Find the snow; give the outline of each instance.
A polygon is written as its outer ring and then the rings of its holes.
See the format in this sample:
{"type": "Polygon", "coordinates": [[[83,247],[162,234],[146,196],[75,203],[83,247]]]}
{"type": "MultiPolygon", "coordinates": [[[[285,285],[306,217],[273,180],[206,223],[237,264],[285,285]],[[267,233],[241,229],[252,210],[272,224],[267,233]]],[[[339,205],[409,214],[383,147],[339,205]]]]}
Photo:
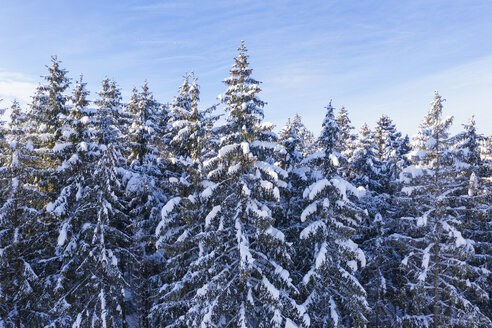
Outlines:
{"type": "Polygon", "coordinates": [[[409,196],[411,196],[411,195],[415,189],[415,187],[411,186],[406,186],[401,189],[401,191],[409,196]]]}
{"type": "Polygon", "coordinates": [[[326,260],[327,250],[327,246],[326,242],[323,242],[318,253],[316,257],[315,264],[316,269],[318,269],[323,265],[326,260]]]}
{"type": "Polygon", "coordinates": [[[477,190],[479,186],[478,183],[478,179],[474,172],[473,172],[470,177],[469,183],[468,196],[472,197],[475,195],[475,191],[477,190]]]}
{"type": "Polygon", "coordinates": [[[202,198],[207,199],[212,196],[213,192],[217,186],[216,184],[212,184],[208,186],[202,191],[201,196],[202,198]]]}
{"type": "Polygon", "coordinates": [[[298,326],[292,321],[288,318],[286,320],[285,327],[283,328],[298,328],[298,326]]]}
{"type": "Polygon", "coordinates": [[[330,305],[330,315],[333,321],[333,326],[336,327],[338,326],[339,318],[336,308],[336,305],[332,297],[331,296],[329,301],[330,305]]]}
{"type": "Polygon", "coordinates": [[[229,154],[230,153],[234,151],[240,145],[236,144],[230,144],[232,145],[228,145],[224,146],[219,150],[218,155],[219,158],[223,158],[229,154]]]}
{"type": "Polygon", "coordinates": [[[325,156],[325,152],[323,151],[318,151],[320,152],[316,152],[305,157],[305,158],[301,163],[301,164],[305,164],[310,163],[310,162],[315,160],[324,158],[325,156]]]}
{"type": "Polygon", "coordinates": [[[404,258],[401,262],[403,266],[407,266],[408,265],[408,261],[410,257],[415,253],[411,252],[410,253],[410,254],[404,258]]]}
{"type": "Polygon", "coordinates": [[[162,230],[167,222],[167,218],[168,216],[180,202],[181,201],[181,197],[175,197],[168,201],[161,211],[161,218],[162,218],[156,229],[156,231],[155,235],[158,236],[161,234],[162,230]]]}
{"type": "Polygon", "coordinates": [[[419,274],[418,279],[419,280],[424,282],[427,276],[427,271],[429,266],[430,256],[430,250],[434,245],[435,244],[431,243],[424,249],[423,253],[422,264],[421,266],[424,270],[419,274]]]}
{"type": "Polygon", "coordinates": [[[420,217],[415,218],[417,219],[417,226],[420,227],[426,226],[428,221],[428,216],[427,218],[428,213],[424,213],[424,215],[420,217]]]}
{"type": "Polygon", "coordinates": [[[82,315],[83,314],[79,313],[77,315],[76,321],[73,323],[72,328],[80,328],[81,326],[82,319],[82,315]]]}
{"type": "Polygon", "coordinates": [[[259,209],[257,204],[253,201],[249,201],[246,209],[252,211],[254,214],[260,218],[265,218],[269,216],[269,210],[266,206],[262,206],[262,209],[259,209]]]}
{"type": "Polygon", "coordinates": [[[196,294],[198,296],[205,296],[207,294],[208,290],[208,283],[207,283],[201,287],[197,289],[196,294]]]}
{"type": "Polygon", "coordinates": [[[273,193],[274,196],[277,201],[280,201],[280,193],[278,188],[274,186],[271,182],[265,180],[261,180],[260,184],[262,188],[273,193]]]}
{"type": "Polygon", "coordinates": [[[356,251],[356,255],[361,265],[361,267],[365,267],[366,265],[366,258],[364,253],[359,247],[356,251]]]}
{"type": "Polygon", "coordinates": [[[127,183],[126,190],[127,193],[135,193],[142,192],[144,188],[144,184],[145,182],[143,178],[138,174],[133,174],[130,179],[127,183]]]}
{"type": "Polygon", "coordinates": [[[242,186],[242,194],[247,197],[251,195],[251,190],[246,186],[248,185],[244,184],[242,186]]]}
{"type": "Polygon", "coordinates": [[[319,220],[310,224],[305,228],[304,228],[300,234],[300,238],[303,239],[308,239],[310,235],[314,235],[320,229],[326,230],[326,226],[325,223],[319,220]]]}
{"type": "Polygon", "coordinates": [[[247,296],[247,300],[252,306],[256,305],[254,303],[254,301],[251,288],[250,289],[249,287],[247,296]]]}
{"type": "Polygon", "coordinates": [[[77,186],[76,201],[78,201],[82,198],[83,192],[84,187],[83,189],[81,182],[76,184],[77,186]]]}
{"type": "Polygon", "coordinates": [[[278,300],[280,296],[280,291],[276,288],[271,283],[266,277],[263,277],[262,282],[262,283],[266,288],[270,295],[276,300],[278,300]]]}
{"type": "Polygon", "coordinates": [[[101,305],[101,318],[102,326],[103,328],[107,328],[106,315],[107,317],[106,301],[105,299],[103,290],[101,289],[99,296],[101,305]]]}
{"type": "Polygon", "coordinates": [[[316,182],[304,190],[303,197],[304,198],[309,198],[309,200],[312,200],[320,193],[326,188],[332,184],[326,179],[323,179],[316,182]]]}
{"type": "Polygon", "coordinates": [[[280,311],[277,307],[274,312],[274,315],[270,322],[272,323],[274,328],[278,327],[280,328],[280,326],[283,321],[283,319],[280,311]]]}
{"type": "Polygon", "coordinates": [[[339,161],[338,157],[333,154],[329,154],[329,158],[333,166],[338,167],[339,165],[339,161]]]}
{"type": "Polygon", "coordinates": [[[249,268],[249,267],[254,261],[249,248],[249,243],[246,236],[242,233],[242,225],[239,218],[237,218],[235,223],[236,233],[236,237],[237,239],[240,256],[240,267],[243,269],[249,268]]]}
{"type": "Polygon", "coordinates": [[[27,279],[29,281],[37,280],[38,278],[38,277],[35,273],[30,264],[24,261],[24,275],[27,279]]]}
{"type": "Polygon", "coordinates": [[[464,238],[463,237],[460,231],[459,231],[454,227],[450,225],[446,222],[442,222],[443,229],[448,232],[449,232],[449,236],[455,240],[455,246],[458,247],[464,246],[467,245],[467,240],[464,238]]]}
{"type": "Polygon", "coordinates": [[[60,246],[60,247],[64,245],[67,238],[67,229],[69,224],[68,222],[64,222],[60,231],[59,234],[57,241],[58,246],[60,246]]]}
{"type": "Polygon", "coordinates": [[[276,181],[278,180],[278,175],[274,167],[271,165],[265,162],[264,162],[259,161],[255,163],[255,167],[268,174],[269,175],[276,181]]]}
{"type": "Polygon", "coordinates": [[[228,170],[228,174],[234,174],[238,172],[241,168],[242,167],[241,163],[238,163],[234,165],[229,167],[228,170]]]}
{"type": "MultiPolygon", "coordinates": [[[[360,263],[362,268],[366,266],[366,258],[364,253],[354,241],[350,239],[345,239],[343,240],[336,240],[336,243],[342,247],[354,253],[357,259],[360,263]]],[[[352,271],[357,271],[357,266],[355,261],[355,269],[352,271]]]]}
{"type": "Polygon", "coordinates": [[[56,152],[61,152],[65,150],[65,149],[71,145],[70,143],[65,142],[63,143],[56,143],[54,147],[53,146],[53,151],[56,152]]]}
{"type": "Polygon", "coordinates": [[[90,123],[90,118],[87,116],[83,116],[81,119],[81,123],[84,125],[86,125],[90,123]]]}
{"type": "Polygon", "coordinates": [[[330,207],[330,203],[328,198],[324,198],[323,201],[322,206],[323,204],[323,208],[328,209],[330,207]]]}
{"type": "Polygon", "coordinates": [[[272,226],[269,226],[268,230],[267,228],[265,232],[265,233],[272,236],[274,238],[281,241],[281,242],[285,242],[285,235],[279,230],[272,226]]]}
{"type": "Polygon", "coordinates": [[[399,177],[400,182],[409,183],[410,183],[410,179],[414,179],[423,175],[424,173],[424,169],[416,166],[409,166],[405,168],[404,168],[400,174],[400,179],[399,177]]]}
{"type": "Polygon", "coordinates": [[[290,277],[290,272],[285,269],[284,268],[273,261],[270,261],[270,263],[274,266],[275,270],[275,274],[279,276],[287,285],[292,286],[292,280],[290,277]]]}
{"type": "Polygon", "coordinates": [[[213,208],[206,217],[205,220],[205,227],[208,228],[211,222],[217,215],[220,211],[221,210],[221,206],[219,205],[215,206],[213,208]]]}
{"type": "Polygon", "coordinates": [[[429,137],[429,138],[426,143],[425,146],[428,149],[434,148],[436,144],[436,139],[432,138],[434,137],[429,137]]]}
{"type": "Polygon", "coordinates": [[[249,144],[248,142],[242,142],[241,145],[242,150],[244,155],[248,155],[250,153],[250,149],[249,144]]]}
{"type": "Polygon", "coordinates": [[[422,268],[427,269],[429,265],[430,255],[429,251],[433,245],[434,244],[431,244],[425,249],[424,250],[422,262],[422,268]]]}
{"type": "Polygon", "coordinates": [[[19,165],[18,155],[18,151],[15,151],[12,157],[12,162],[11,160],[12,167],[18,167],[19,165]]]}
{"type": "Polygon", "coordinates": [[[347,191],[349,191],[354,195],[359,198],[364,196],[365,192],[357,189],[353,185],[342,178],[340,177],[334,177],[331,181],[332,185],[338,189],[341,196],[344,201],[348,201],[347,195],[347,191]]]}
{"type": "Polygon", "coordinates": [[[255,148],[268,149],[273,150],[277,150],[279,149],[279,145],[277,143],[273,142],[257,141],[253,141],[250,146],[255,148]]]}
{"type": "Polygon", "coordinates": [[[307,219],[307,217],[311,215],[317,211],[317,206],[318,202],[316,201],[307,206],[301,214],[300,218],[302,223],[303,222],[307,219]]]}
{"type": "Polygon", "coordinates": [[[25,144],[25,146],[26,150],[31,151],[33,151],[34,150],[34,146],[32,141],[30,140],[28,140],[25,144]]]}

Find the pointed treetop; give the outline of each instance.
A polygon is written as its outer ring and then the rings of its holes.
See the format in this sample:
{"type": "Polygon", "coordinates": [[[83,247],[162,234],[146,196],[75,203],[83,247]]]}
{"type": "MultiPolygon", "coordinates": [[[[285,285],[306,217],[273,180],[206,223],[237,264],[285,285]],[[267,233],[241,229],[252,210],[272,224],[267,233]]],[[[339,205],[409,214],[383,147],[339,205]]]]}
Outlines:
{"type": "Polygon", "coordinates": [[[111,80],[107,77],[105,77],[102,82],[102,90],[97,94],[102,98],[95,103],[101,107],[111,108],[120,106],[121,99],[121,93],[115,81],[111,80]]]}
{"type": "Polygon", "coordinates": [[[329,105],[325,107],[326,109],[326,114],[322,124],[322,129],[320,137],[320,142],[324,147],[327,154],[332,153],[336,146],[340,136],[340,129],[336,121],[334,113],[334,109],[332,105],[332,101],[330,99],[329,105]]]}
{"type": "Polygon", "coordinates": [[[243,40],[241,40],[241,45],[238,49],[239,51],[243,53],[247,52],[247,47],[246,49],[245,41],[243,40]]]}
{"type": "Polygon", "coordinates": [[[360,133],[361,137],[365,138],[366,137],[371,133],[371,131],[367,124],[368,123],[363,123],[360,129],[360,133]]]}
{"type": "Polygon", "coordinates": [[[80,74],[79,80],[77,80],[74,89],[73,93],[72,100],[73,103],[75,108],[82,108],[86,107],[89,103],[89,102],[87,98],[89,94],[89,90],[88,92],[86,89],[87,82],[83,82],[83,74],[80,74]]]}
{"type": "Polygon", "coordinates": [[[453,119],[452,117],[448,118],[444,120],[441,119],[443,106],[442,104],[445,100],[439,94],[437,90],[434,93],[434,98],[431,103],[431,107],[429,111],[424,120],[423,126],[421,124],[421,129],[425,130],[432,127],[435,129],[435,133],[442,134],[451,126],[453,119]]]}
{"type": "MultiPolygon", "coordinates": [[[[58,59],[56,55],[51,56],[51,62],[52,62],[51,66],[45,66],[48,68],[49,74],[43,77],[49,84],[51,88],[51,92],[56,93],[61,93],[65,91],[69,87],[70,83],[70,79],[66,78],[68,71],[60,67],[62,62],[58,59]]],[[[47,89],[45,86],[45,90],[47,89]]]]}

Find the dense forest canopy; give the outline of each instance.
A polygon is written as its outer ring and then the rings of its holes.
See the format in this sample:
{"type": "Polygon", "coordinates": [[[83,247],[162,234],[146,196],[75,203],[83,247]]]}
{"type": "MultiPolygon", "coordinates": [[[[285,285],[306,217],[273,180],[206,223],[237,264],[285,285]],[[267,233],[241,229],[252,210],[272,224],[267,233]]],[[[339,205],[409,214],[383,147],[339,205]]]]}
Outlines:
{"type": "Polygon", "coordinates": [[[155,100],[148,84],[133,90],[129,103],[123,103],[118,83],[106,77],[92,102],[82,76],[73,81],[55,56],[27,109],[13,101],[9,120],[0,124],[0,327],[396,327],[491,327],[492,213],[492,137],[477,132],[473,115],[456,136],[448,133],[453,117],[445,117],[445,101],[437,91],[414,139],[400,133],[389,116],[381,116],[372,130],[366,123],[356,132],[346,108],[334,108],[328,98],[320,137],[315,137],[304,125],[299,115],[286,119],[287,123],[276,134],[272,125],[263,121],[266,104],[261,98],[261,82],[254,79],[243,41],[230,71],[218,105],[207,108],[200,107],[200,89],[194,74],[187,74],[173,101],[163,104],[155,100]]]}

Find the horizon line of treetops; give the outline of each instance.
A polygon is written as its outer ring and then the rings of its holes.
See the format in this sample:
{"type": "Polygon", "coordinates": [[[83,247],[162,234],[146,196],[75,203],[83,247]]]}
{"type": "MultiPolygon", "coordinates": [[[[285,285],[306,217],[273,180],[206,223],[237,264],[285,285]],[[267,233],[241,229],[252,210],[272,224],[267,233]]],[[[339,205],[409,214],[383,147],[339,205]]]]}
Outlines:
{"type": "Polygon", "coordinates": [[[456,136],[448,133],[453,118],[442,118],[443,100],[437,91],[416,136],[411,140],[400,133],[387,115],[380,117],[373,131],[365,125],[355,134],[346,109],[327,106],[320,136],[316,139],[297,115],[276,134],[272,125],[263,122],[264,103],[259,97],[261,82],[254,80],[243,41],[225,83],[226,91],[220,98],[221,112],[217,105],[202,110],[199,105],[200,91],[194,74],[187,74],[172,103],[162,105],[155,100],[146,83],[123,105],[120,90],[114,81],[105,78],[91,106],[82,75],[70,93],[70,81],[58,58],[53,57],[43,84],[39,85],[27,111],[14,101],[9,122],[0,123],[0,328],[13,327],[120,327],[124,328],[177,327],[334,327],[492,327],[492,137],[477,133],[473,117],[456,136]]]}

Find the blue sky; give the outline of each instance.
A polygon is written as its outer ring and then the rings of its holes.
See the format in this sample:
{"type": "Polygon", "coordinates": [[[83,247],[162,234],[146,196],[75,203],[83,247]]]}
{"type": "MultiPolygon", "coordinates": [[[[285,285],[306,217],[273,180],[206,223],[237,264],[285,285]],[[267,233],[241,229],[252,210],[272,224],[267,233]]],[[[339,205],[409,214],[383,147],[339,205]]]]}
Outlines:
{"type": "Polygon", "coordinates": [[[280,126],[298,111],[311,131],[319,132],[325,107],[331,98],[335,106],[345,105],[356,128],[366,121],[371,127],[383,112],[392,117],[399,128],[406,133],[415,133],[437,88],[445,99],[445,115],[455,115],[454,133],[474,112],[480,132],[490,134],[492,123],[492,4],[491,0],[457,1],[327,1],[236,1],[106,1],[2,0],[0,12],[0,93],[4,108],[14,96],[27,103],[52,54],[57,54],[74,80],[82,72],[93,95],[105,76],[116,79],[127,100],[132,86],[140,86],[146,79],[157,99],[162,102],[170,101],[174,96],[185,72],[195,71],[201,87],[203,108],[216,103],[216,96],[225,90],[221,81],[227,76],[241,39],[246,41],[255,78],[263,82],[260,97],[268,103],[265,109],[266,120],[280,126]]]}

